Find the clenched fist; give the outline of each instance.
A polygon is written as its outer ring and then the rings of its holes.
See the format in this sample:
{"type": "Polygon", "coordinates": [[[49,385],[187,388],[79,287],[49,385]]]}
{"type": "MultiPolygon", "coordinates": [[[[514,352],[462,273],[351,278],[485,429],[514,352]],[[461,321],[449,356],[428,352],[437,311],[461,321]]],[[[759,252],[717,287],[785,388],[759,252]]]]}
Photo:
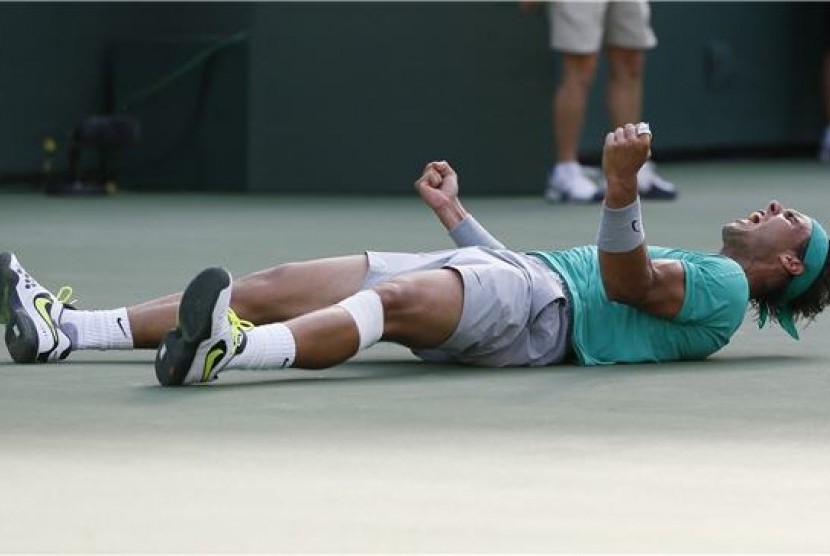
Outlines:
{"type": "Polygon", "coordinates": [[[456,173],[446,161],[434,161],[426,165],[421,176],[415,183],[415,188],[426,204],[435,211],[439,211],[455,201],[458,195],[458,181],[456,173]]]}
{"type": "Polygon", "coordinates": [[[619,208],[627,205],[634,201],[637,195],[637,173],[650,156],[651,132],[647,124],[642,123],[635,125],[630,123],[607,134],[603,150],[603,171],[607,182],[606,205],[612,208],[619,208]]]}

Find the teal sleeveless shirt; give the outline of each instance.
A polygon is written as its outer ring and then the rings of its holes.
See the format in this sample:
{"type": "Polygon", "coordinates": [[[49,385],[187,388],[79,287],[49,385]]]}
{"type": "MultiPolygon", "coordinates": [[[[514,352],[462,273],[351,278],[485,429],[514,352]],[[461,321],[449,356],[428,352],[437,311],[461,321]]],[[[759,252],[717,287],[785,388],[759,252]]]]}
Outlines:
{"type": "Polygon", "coordinates": [[[563,278],[570,291],[573,317],[572,328],[572,345],[581,365],[590,365],[703,359],[725,346],[743,321],[749,300],[749,286],[743,269],[733,260],[724,256],[678,249],[647,247],[651,259],[671,259],[680,261],[685,271],[685,296],[679,313],[672,319],[657,317],[628,305],[611,301],[607,297],[602,283],[596,245],[565,250],[545,252],[534,251],[527,254],[540,258],[563,278]]]}

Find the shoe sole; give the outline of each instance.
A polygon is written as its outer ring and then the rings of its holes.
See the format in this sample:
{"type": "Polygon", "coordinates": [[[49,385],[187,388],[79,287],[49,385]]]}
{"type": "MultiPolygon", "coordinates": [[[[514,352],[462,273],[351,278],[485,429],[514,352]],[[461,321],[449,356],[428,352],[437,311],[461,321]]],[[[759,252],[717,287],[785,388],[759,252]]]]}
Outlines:
{"type": "Polygon", "coordinates": [[[10,269],[12,255],[8,252],[3,252],[0,256],[0,324],[8,324],[11,319],[10,294],[16,286],[19,280],[17,273],[10,269]]]}
{"type": "MultiPolygon", "coordinates": [[[[0,295],[0,323],[6,324],[5,337],[5,342],[10,355],[13,361],[19,364],[30,364],[38,362],[38,331],[34,322],[24,309],[15,291],[20,279],[18,273],[11,269],[12,254],[4,251],[0,256],[0,295]]],[[[41,356],[41,361],[47,361],[50,351],[41,356]]]]}
{"type": "Polygon", "coordinates": [[[6,325],[5,340],[7,348],[12,359],[15,363],[22,364],[31,364],[41,362],[47,362],[48,358],[52,351],[46,352],[38,358],[38,331],[34,322],[23,309],[12,312],[11,321],[6,325]]]}
{"type": "Polygon", "coordinates": [[[193,279],[187,287],[182,297],[179,308],[179,326],[166,334],[156,355],[155,370],[158,382],[163,386],[182,386],[200,344],[210,337],[213,311],[218,298],[222,291],[230,285],[231,281],[230,275],[224,268],[212,267],[203,271],[193,279]]]}

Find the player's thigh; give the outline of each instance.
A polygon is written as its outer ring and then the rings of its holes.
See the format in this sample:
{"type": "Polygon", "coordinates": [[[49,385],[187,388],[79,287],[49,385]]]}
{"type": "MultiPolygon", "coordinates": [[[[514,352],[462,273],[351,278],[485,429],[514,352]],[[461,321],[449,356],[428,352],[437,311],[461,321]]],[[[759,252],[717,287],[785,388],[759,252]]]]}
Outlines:
{"type": "Polygon", "coordinates": [[[241,316],[258,324],[286,320],[334,304],[359,291],[368,271],[367,255],[363,254],[287,263],[251,274],[236,281],[232,297],[232,304],[241,316]]]}
{"type": "Polygon", "coordinates": [[[443,268],[434,270],[427,270],[404,274],[374,286],[374,290],[380,295],[384,308],[384,340],[396,342],[412,348],[425,348],[436,347],[448,339],[456,329],[461,318],[464,304],[464,287],[460,275],[453,269],[443,268]]]}

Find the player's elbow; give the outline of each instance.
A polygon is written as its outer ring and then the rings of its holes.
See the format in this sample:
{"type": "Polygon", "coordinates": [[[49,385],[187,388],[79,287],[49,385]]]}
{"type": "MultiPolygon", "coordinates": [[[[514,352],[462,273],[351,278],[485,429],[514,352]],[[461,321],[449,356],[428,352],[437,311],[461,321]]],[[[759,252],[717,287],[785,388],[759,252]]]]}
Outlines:
{"type": "Polygon", "coordinates": [[[647,284],[635,282],[628,282],[610,283],[604,280],[604,285],[607,298],[611,301],[630,305],[637,306],[643,303],[647,297],[649,288],[647,284]]]}

